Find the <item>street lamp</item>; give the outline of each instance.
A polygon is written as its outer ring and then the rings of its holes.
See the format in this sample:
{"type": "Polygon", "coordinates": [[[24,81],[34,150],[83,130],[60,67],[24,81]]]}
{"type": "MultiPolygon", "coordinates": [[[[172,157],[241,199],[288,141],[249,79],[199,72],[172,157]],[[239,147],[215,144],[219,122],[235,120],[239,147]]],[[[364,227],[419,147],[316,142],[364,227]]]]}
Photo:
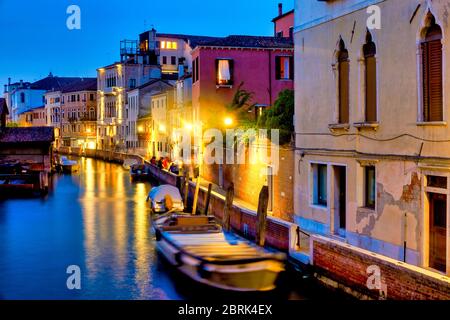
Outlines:
{"type": "Polygon", "coordinates": [[[226,117],[224,120],[224,122],[225,126],[229,127],[230,126],[233,124],[233,119],[230,117],[226,117]]]}

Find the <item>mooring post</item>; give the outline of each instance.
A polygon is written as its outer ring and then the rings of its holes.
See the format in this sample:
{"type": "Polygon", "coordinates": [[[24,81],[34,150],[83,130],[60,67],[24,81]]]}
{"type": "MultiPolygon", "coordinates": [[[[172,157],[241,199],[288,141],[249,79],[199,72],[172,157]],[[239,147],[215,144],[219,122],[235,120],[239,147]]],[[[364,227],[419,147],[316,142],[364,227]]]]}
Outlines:
{"type": "Polygon", "coordinates": [[[260,246],[264,246],[265,240],[266,231],[267,215],[268,204],[269,192],[268,186],[263,186],[260,192],[259,197],[257,216],[256,237],[256,243],[260,246]]]}
{"type": "Polygon", "coordinates": [[[230,219],[233,201],[234,195],[234,185],[235,184],[231,183],[227,190],[223,215],[222,223],[225,230],[228,231],[230,230],[230,219]]]}
{"type": "Polygon", "coordinates": [[[189,185],[189,179],[188,172],[186,169],[184,172],[183,184],[184,188],[184,206],[186,209],[188,205],[188,201],[189,185]]]}
{"type": "Polygon", "coordinates": [[[204,215],[207,216],[208,214],[208,212],[210,200],[212,189],[212,185],[213,184],[209,183],[208,188],[208,193],[207,191],[205,206],[204,211],[204,215]]]}
{"type": "Polygon", "coordinates": [[[200,185],[200,176],[197,176],[196,185],[194,196],[193,206],[192,215],[196,215],[197,207],[198,197],[200,185]]]}

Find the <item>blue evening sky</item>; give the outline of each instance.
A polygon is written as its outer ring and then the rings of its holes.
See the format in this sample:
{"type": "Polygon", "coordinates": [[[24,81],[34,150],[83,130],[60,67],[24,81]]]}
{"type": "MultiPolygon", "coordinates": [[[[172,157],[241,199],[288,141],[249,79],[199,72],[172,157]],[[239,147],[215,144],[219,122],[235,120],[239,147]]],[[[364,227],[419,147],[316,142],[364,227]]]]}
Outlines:
{"type": "Polygon", "coordinates": [[[96,68],[109,64],[119,59],[120,39],[138,39],[138,34],[154,26],[158,32],[218,36],[225,36],[230,34],[273,35],[273,24],[270,20],[278,14],[278,3],[283,2],[285,12],[293,8],[294,0],[171,0],[164,1],[140,0],[0,0],[0,89],[3,93],[3,86],[11,76],[13,83],[21,79],[32,82],[48,75],[50,71],[56,76],[96,76],[96,68]],[[70,4],[77,4],[81,9],[81,30],[68,30],[66,26],[67,15],[66,10],[70,4]]]}

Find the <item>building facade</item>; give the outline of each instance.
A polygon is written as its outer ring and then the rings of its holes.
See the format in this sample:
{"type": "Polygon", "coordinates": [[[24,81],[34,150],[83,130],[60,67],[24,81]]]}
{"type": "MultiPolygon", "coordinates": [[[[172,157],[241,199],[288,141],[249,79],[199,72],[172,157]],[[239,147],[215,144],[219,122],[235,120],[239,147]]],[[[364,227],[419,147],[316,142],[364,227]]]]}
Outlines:
{"type": "Polygon", "coordinates": [[[118,63],[102,68],[98,69],[97,83],[98,89],[97,112],[97,124],[98,148],[105,150],[120,150],[126,148],[126,138],[127,134],[126,127],[127,123],[126,114],[127,92],[151,80],[160,78],[160,68],[156,65],[136,63],[133,57],[123,62],[118,63]]]}
{"type": "Polygon", "coordinates": [[[278,8],[278,16],[273,19],[272,21],[274,24],[274,36],[279,37],[284,37],[293,38],[294,22],[294,9],[291,10],[287,12],[283,12],[283,7],[282,3],[279,3],[278,8]]]}
{"type": "Polygon", "coordinates": [[[59,126],[60,130],[61,142],[63,146],[74,147],[78,147],[82,149],[96,149],[97,107],[97,78],[86,78],[69,86],[64,87],[61,92],[60,103],[60,122],[59,126]]]}
{"type": "Polygon", "coordinates": [[[450,85],[450,78],[445,76],[449,69],[445,59],[450,56],[450,44],[445,36],[450,30],[446,22],[447,11],[445,1],[370,1],[348,0],[329,1],[300,0],[296,2],[295,53],[296,72],[295,77],[296,110],[295,117],[296,139],[294,204],[296,213],[295,220],[304,231],[322,235],[350,245],[416,266],[442,274],[450,274],[450,194],[449,119],[447,92],[450,85]],[[369,5],[376,5],[381,15],[381,29],[369,29],[371,15],[366,12],[369,5]]]}
{"type": "Polygon", "coordinates": [[[5,88],[5,95],[9,101],[8,102],[8,106],[10,110],[10,117],[13,122],[18,122],[18,115],[24,112],[34,108],[43,106],[45,103],[45,94],[49,91],[57,91],[65,86],[80,80],[80,78],[70,77],[57,77],[50,73],[47,77],[32,83],[21,81],[17,83],[11,83],[10,80],[5,88]]]}

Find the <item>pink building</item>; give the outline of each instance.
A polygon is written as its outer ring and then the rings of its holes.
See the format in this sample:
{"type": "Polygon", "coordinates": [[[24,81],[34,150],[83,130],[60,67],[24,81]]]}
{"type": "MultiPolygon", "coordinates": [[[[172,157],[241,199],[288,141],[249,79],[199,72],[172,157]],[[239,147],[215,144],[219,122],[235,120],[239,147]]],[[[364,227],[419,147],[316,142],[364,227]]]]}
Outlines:
{"type": "MultiPolygon", "coordinates": [[[[218,125],[217,121],[224,118],[226,111],[226,106],[231,103],[233,97],[238,87],[242,83],[242,88],[253,93],[252,102],[256,104],[257,108],[264,108],[273,105],[280,91],[287,89],[293,89],[293,61],[294,47],[290,38],[233,35],[224,38],[220,38],[197,46],[192,52],[193,64],[193,74],[192,97],[194,122],[202,123],[206,126],[211,127],[218,125]]],[[[255,114],[259,114],[259,110],[255,110],[255,114]]]]}
{"type": "Polygon", "coordinates": [[[279,3],[278,8],[278,16],[273,19],[272,21],[274,24],[274,35],[278,37],[287,37],[291,38],[293,37],[294,15],[294,10],[291,10],[287,12],[283,13],[283,8],[282,3],[279,3]]]}

